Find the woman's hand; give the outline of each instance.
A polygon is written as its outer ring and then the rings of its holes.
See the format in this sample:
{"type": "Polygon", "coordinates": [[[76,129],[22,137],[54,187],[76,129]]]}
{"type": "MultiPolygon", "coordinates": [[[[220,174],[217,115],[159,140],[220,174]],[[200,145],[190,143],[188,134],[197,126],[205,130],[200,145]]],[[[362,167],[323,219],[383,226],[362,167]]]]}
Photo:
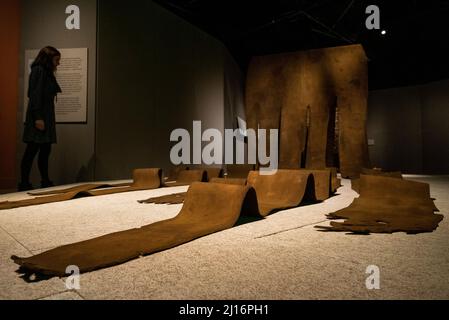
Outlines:
{"type": "Polygon", "coordinates": [[[36,120],[35,122],[35,126],[38,130],[43,131],[45,130],[45,124],[43,120],[36,120]]]}

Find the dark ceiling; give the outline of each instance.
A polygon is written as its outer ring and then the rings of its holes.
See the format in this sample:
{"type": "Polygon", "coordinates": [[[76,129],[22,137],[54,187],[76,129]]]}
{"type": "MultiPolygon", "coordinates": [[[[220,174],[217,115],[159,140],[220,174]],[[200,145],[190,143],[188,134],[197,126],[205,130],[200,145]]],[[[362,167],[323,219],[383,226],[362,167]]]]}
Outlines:
{"type": "Polygon", "coordinates": [[[265,1],[243,0],[153,0],[157,3],[207,32],[224,43],[245,71],[251,56],[359,43],[363,45],[369,59],[370,88],[374,89],[419,84],[449,78],[449,0],[405,1],[324,0],[313,1],[307,0],[279,0],[265,1]],[[365,22],[368,16],[365,11],[370,4],[375,4],[380,8],[381,30],[370,30],[366,29],[365,22]],[[382,36],[381,31],[386,29],[386,34],[382,36]]]}

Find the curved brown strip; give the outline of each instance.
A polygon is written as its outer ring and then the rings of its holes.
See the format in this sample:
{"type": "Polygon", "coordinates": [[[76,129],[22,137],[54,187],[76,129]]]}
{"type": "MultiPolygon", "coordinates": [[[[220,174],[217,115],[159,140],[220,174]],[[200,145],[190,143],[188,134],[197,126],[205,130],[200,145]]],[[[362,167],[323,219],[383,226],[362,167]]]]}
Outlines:
{"type": "Polygon", "coordinates": [[[152,189],[159,188],[161,183],[162,170],[157,168],[152,168],[148,169],[135,169],[133,172],[133,183],[109,184],[85,184],[69,188],[63,189],[59,189],[41,192],[28,192],[29,195],[39,196],[46,195],[60,194],[68,192],[72,192],[101,189],[112,188],[124,188],[121,190],[129,190],[125,188],[139,188],[152,189]]]}
{"type": "Polygon", "coordinates": [[[308,174],[312,174],[314,178],[314,188],[315,192],[316,200],[323,201],[329,198],[332,191],[331,188],[331,170],[329,169],[311,170],[313,169],[297,169],[301,172],[308,174]]]}
{"type": "Polygon", "coordinates": [[[204,170],[192,170],[191,169],[187,170],[179,171],[178,176],[176,181],[165,182],[164,186],[168,187],[183,186],[187,186],[193,183],[194,182],[207,182],[207,172],[204,170]]]}
{"type": "Polygon", "coordinates": [[[283,169],[293,169],[301,167],[303,161],[306,168],[320,168],[336,165],[328,162],[329,154],[334,149],[338,150],[340,169],[343,177],[352,177],[358,175],[362,167],[369,165],[367,140],[366,135],[368,84],[366,55],[361,44],[253,57],[250,62],[247,74],[245,105],[248,129],[279,129],[279,166],[283,169]],[[334,125],[337,108],[338,114],[339,137],[335,140],[335,134],[329,135],[334,125]]]}
{"type": "MultiPolygon", "coordinates": [[[[371,175],[389,177],[394,178],[403,179],[402,173],[400,172],[389,172],[383,171],[379,169],[368,169],[364,168],[363,170],[362,168],[362,174],[367,175],[371,175]]],[[[355,192],[360,193],[360,178],[355,178],[351,180],[351,187],[355,192]]]]}
{"type": "MultiPolygon", "coordinates": [[[[97,189],[101,186],[106,186],[99,184],[87,184],[62,190],[56,190],[56,192],[44,193],[45,194],[50,194],[52,195],[17,201],[12,201],[0,202],[0,210],[10,209],[29,206],[65,201],[80,197],[106,195],[118,193],[160,188],[161,184],[162,170],[157,168],[152,169],[136,169],[133,173],[134,182],[128,186],[124,187],[116,187],[101,189],[97,189]]],[[[110,187],[114,185],[106,185],[110,187]]]]}
{"type": "Polygon", "coordinates": [[[430,232],[436,229],[443,216],[433,212],[438,210],[430,196],[429,184],[404,180],[390,177],[367,175],[361,175],[360,180],[360,197],[355,199],[349,207],[328,215],[328,219],[347,219],[343,222],[331,222],[331,227],[318,226],[317,228],[327,231],[343,231],[357,233],[385,233],[404,232],[412,234],[423,232],[430,232]]]}
{"type": "Polygon", "coordinates": [[[240,185],[244,186],[247,182],[245,177],[245,179],[237,178],[214,178],[209,181],[212,183],[220,183],[229,184],[240,185]]]}
{"type": "MultiPolygon", "coordinates": [[[[185,199],[187,192],[181,192],[183,193],[178,193],[155,197],[144,200],[138,201],[139,203],[146,204],[168,204],[172,205],[179,204],[183,203],[185,199]]],[[[246,179],[238,179],[218,178],[212,178],[208,183],[214,183],[229,184],[245,186],[246,184],[246,179]]]]}
{"type": "Polygon", "coordinates": [[[248,186],[253,187],[256,192],[260,215],[265,216],[275,210],[285,209],[298,206],[304,198],[308,198],[315,199],[314,179],[312,174],[298,170],[278,170],[274,175],[262,175],[257,171],[251,171],[248,176],[248,186]]]}
{"type": "Polygon", "coordinates": [[[255,214],[257,206],[254,202],[253,192],[250,188],[236,185],[223,184],[193,183],[188,190],[186,199],[182,209],[177,217],[145,226],[141,228],[114,233],[90,240],[64,246],[27,258],[12,257],[15,263],[21,265],[21,271],[26,273],[34,272],[50,276],[65,276],[67,266],[74,265],[78,266],[81,272],[86,272],[119,264],[141,256],[171,248],[185,243],[200,237],[230,228],[235,224],[241,213],[255,214]]]}
{"type": "Polygon", "coordinates": [[[79,267],[81,272],[85,272],[122,263],[140,256],[167,249],[206,235],[232,227],[241,214],[254,215],[263,217],[275,210],[298,206],[303,199],[308,196],[314,198],[314,183],[313,174],[296,170],[280,170],[275,175],[265,176],[261,175],[257,172],[250,172],[247,186],[224,183],[193,183],[190,187],[185,198],[184,204],[178,216],[173,219],[159,222],[141,228],[111,234],[90,240],[60,247],[29,258],[11,257],[20,266],[23,273],[37,272],[46,275],[65,276],[66,266],[75,265],[79,267]]]}
{"type": "Polygon", "coordinates": [[[17,201],[10,201],[0,202],[0,210],[13,209],[23,207],[38,205],[57,202],[65,201],[73,199],[79,197],[88,196],[87,192],[91,186],[87,185],[82,188],[77,189],[79,190],[63,193],[65,194],[60,194],[41,197],[17,201]]]}
{"type": "Polygon", "coordinates": [[[209,182],[211,179],[216,178],[222,178],[223,176],[224,170],[221,168],[212,167],[202,166],[197,166],[199,167],[194,166],[190,169],[193,170],[201,170],[206,171],[206,179],[202,182],[209,182]]]}
{"type": "Polygon", "coordinates": [[[254,165],[242,164],[244,165],[235,164],[233,165],[227,165],[226,168],[226,177],[229,178],[246,179],[248,176],[249,172],[256,170],[256,166],[254,165]]]}
{"type": "MultiPolygon", "coordinates": [[[[330,188],[330,170],[314,170],[296,169],[294,170],[279,170],[273,175],[263,176],[257,171],[250,172],[248,176],[248,184],[256,189],[258,199],[260,207],[259,208],[262,215],[267,215],[273,210],[298,206],[302,201],[306,194],[313,200],[323,201],[329,198],[330,188]]],[[[186,193],[179,193],[147,199],[139,202],[142,203],[167,204],[178,204],[183,202],[186,193]]],[[[214,178],[209,183],[233,184],[245,186],[247,183],[246,179],[214,178]]]]}
{"type": "Polygon", "coordinates": [[[179,172],[190,169],[190,167],[186,165],[178,165],[170,168],[167,175],[164,177],[164,181],[176,181],[177,178],[179,174],[179,172]]]}
{"type": "Polygon", "coordinates": [[[52,190],[39,192],[28,192],[29,195],[33,196],[37,196],[52,195],[61,194],[69,192],[74,192],[88,190],[93,190],[99,188],[110,188],[117,187],[130,186],[130,184],[126,184],[126,183],[118,185],[110,184],[97,184],[94,183],[90,184],[85,184],[72,187],[69,188],[52,190]]]}
{"type": "Polygon", "coordinates": [[[183,203],[185,199],[187,192],[182,192],[184,193],[178,193],[166,195],[158,197],[154,197],[146,200],[142,200],[138,201],[139,203],[146,204],[171,204],[171,205],[183,203]]]}

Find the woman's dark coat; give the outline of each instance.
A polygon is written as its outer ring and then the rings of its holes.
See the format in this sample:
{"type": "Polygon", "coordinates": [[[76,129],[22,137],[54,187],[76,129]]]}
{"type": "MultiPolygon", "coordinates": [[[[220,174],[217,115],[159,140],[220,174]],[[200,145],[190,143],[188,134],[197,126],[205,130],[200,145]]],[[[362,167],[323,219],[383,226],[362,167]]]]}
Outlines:
{"type": "Polygon", "coordinates": [[[32,68],[29,80],[28,95],[29,100],[23,137],[23,142],[28,143],[32,142],[37,143],[57,143],[56,134],[55,107],[54,103],[55,97],[61,90],[52,71],[40,65],[34,65],[32,68]],[[43,120],[45,124],[45,130],[43,131],[38,130],[35,126],[35,120],[43,120]]]}

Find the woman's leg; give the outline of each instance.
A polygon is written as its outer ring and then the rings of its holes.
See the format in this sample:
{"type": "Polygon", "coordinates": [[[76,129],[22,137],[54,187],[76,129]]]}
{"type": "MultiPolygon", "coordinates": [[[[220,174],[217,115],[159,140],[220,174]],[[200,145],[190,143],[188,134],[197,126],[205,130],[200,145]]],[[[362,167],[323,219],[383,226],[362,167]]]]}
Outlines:
{"type": "Polygon", "coordinates": [[[19,191],[25,191],[31,189],[32,187],[29,180],[31,170],[33,162],[34,159],[39,149],[39,145],[35,143],[28,143],[21,162],[21,181],[19,185],[19,191]]]}
{"type": "Polygon", "coordinates": [[[48,171],[48,164],[49,158],[51,151],[51,144],[49,143],[47,144],[41,144],[40,146],[40,150],[38,160],[38,165],[41,176],[41,187],[45,188],[46,187],[50,187],[54,184],[50,181],[48,171]]]}

